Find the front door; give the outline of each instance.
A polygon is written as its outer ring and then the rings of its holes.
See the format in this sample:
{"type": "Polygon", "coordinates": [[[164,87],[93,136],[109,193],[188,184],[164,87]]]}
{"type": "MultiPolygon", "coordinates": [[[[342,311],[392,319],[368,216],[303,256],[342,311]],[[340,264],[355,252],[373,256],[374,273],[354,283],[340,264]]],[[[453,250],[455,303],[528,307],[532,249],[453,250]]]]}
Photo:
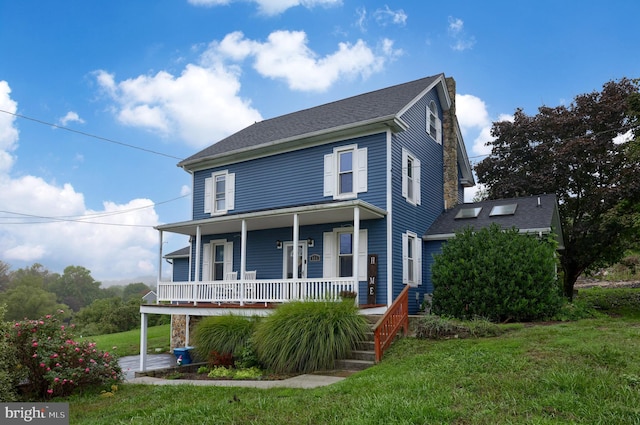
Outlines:
{"type": "Polygon", "coordinates": [[[285,242],[283,245],[283,278],[288,279],[292,279],[294,276],[294,264],[297,264],[297,268],[298,278],[307,278],[307,241],[303,241],[298,243],[298,253],[297,251],[298,258],[296,262],[293,261],[293,242],[285,242]]]}

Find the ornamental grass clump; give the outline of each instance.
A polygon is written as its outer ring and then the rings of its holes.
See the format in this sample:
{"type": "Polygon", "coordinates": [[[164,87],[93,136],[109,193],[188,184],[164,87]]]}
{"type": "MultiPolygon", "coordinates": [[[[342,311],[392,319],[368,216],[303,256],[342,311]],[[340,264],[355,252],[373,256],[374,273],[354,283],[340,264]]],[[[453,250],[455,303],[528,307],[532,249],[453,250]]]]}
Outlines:
{"type": "Polygon", "coordinates": [[[353,303],[322,301],[320,302],[291,302],[278,307],[275,312],[261,321],[256,328],[254,336],[255,347],[260,361],[267,367],[278,373],[308,372],[335,368],[335,360],[347,357],[358,342],[363,340],[366,333],[370,330],[365,318],[358,313],[358,309],[353,303]]]}
{"type": "Polygon", "coordinates": [[[47,399],[59,396],[67,396],[78,390],[101,385],[113,386],[122,380],[122,373],[116,357],[97,349],[94,343],[86,341],[76,341],[71,331],[75,325],[66,326],[54,315],[47,315],[39,320],[26,320],[13,323],[10,330],[5,334],[6,341],[15,348],[15,351],[22,391],[29,400],[47,399]]]}
{"type": "Polygon", "coordinates": [[[230,314],[223,316],[212,316],[202,319],[198,324],[195,330],[194,341],[196,354],[203,359],[212,359],[213,352],[217,358],[227,355],[233,357],[239,357],[251,343],[250,339],[254,331],[255,325],[258,319],[253,317],[249,318],[247,317],[230,314]]]}

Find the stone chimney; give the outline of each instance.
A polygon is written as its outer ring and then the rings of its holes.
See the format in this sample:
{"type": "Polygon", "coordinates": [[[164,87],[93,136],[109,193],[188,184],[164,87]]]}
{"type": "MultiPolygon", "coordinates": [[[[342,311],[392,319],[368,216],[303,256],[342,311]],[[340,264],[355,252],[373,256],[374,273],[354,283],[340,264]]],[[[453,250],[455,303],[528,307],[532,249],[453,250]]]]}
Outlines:
{"type": "Polygon", "coordinates": [[[451,102],[451,106],[448,111],[444,111],[443,118],[443,156],[444,162],[443,166],[444,196],[444,202],[445,210],[451,209],[459,203],[458,196],[458,177],[457,148],[458,142],[457,137],[457,123],[455,102],[456,88],[456,81],[452,78],[448,76],[445,80],[451,102]]]}

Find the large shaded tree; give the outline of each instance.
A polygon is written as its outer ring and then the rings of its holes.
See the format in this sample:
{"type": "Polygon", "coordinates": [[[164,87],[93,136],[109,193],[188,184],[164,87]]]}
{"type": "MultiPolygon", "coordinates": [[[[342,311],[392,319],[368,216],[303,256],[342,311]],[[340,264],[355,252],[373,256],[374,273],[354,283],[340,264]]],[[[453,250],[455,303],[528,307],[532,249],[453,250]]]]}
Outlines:
{"type": "Polygon", "coordinates": [[[89,270],[81,266],[69,266],[64,269],[63,274],[54,282],[48,288],[51,292],[55,293],[59,302],[66,304],[76,312],[82,308],[91,304],[95,300],[105,297],[100,287],[100,282],[94,280],[89,270]]]}
{"type": "Polygon", "coordinates": [[[489,198],[494,199],[550,193],[555,193],[558,198],[566,248],[560,257],[564,273],[564,294],[571,299],[576,280],[584,271],[611,264],[619,260],[627,249],[637,247],[640,241],[640,105],[639,80],[624,79],[607,82],[600,91],[578,95],[569,106],[540,107],[536,115],[529,116],[520,109],[516,110],[513,122],[507,121],[495,122],[492,128],[491,155],[475,166],[479,183],[486,184],[489,198]]]}

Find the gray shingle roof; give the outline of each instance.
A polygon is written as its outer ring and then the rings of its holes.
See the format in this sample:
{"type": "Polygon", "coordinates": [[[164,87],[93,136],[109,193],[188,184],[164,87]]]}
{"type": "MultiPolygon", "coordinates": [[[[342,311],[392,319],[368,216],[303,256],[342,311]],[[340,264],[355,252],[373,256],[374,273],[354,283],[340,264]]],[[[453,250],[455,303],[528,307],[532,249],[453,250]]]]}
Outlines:
{"type": "Polygon", "coordinates": [[[185,166],[210,157],[305,135],[358,123],[395,116],[422,93],[425,89],[435,82],[441,74],[389,87],[311,108],[295,112],[255,123],[225,138],[180,162],[177,166],[185,166]]]}
{"type": "Polygon", "coordinates": [[[449,238],[458,231],[470,226],[476,230],[487,227],[496,222],[504,229],[515,227],[521,231],[542,231],[547,234],[546,228],[560,234],[557,238],[561,249],[563,244],[560,221],[556,196],[551,194],[526,197],[484,201],[476,203],[469,203],[461,204],[441,214],[423,236],[424,240],[444,240],[449,238]],[[517,204],[516,212],[512,215],[490,216],[490,212],[494,206],[506,205],[517,204]],[[460,210],[476,207],[482,208],[477,218],[455,218],[460,210]]]}
{"type": "Polygon", "coordinates": [[[189,257],[190,251],[190,247],[188,246],[186,247],[185,247],[164,255],[164,258],[170,259],[172,258],[176,258],[189,257]]]}

